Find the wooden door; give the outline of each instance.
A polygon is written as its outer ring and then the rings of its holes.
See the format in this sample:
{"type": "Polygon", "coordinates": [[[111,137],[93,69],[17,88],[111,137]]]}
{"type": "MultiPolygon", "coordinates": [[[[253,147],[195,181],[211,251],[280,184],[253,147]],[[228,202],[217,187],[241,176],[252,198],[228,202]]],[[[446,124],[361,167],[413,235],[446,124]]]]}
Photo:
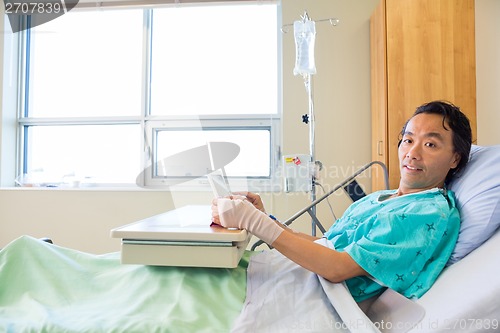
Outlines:
{"type": "MultiPolygon", "coordinates": [[[[474,0],[383,0],[377,11],[385,6],[386,70],[386,92],[374,93],[386,96],[387,104],[386,136],[387,146],[387,164],[389,169],[391,189],[399,185],[399,163],[397,153],[399,134],[405,122],[419,105],[434,100],[447,100],[460,107],[469,118],[473,129],[473,138],[476,138],[476,92],[475,69],[475,25],[474,0]]],[[[382,19],[375,18],[376,11],[371,19],[383,24],[382,19]]],[[[375,100],[382,98],[377,94],[375,100]]]]}

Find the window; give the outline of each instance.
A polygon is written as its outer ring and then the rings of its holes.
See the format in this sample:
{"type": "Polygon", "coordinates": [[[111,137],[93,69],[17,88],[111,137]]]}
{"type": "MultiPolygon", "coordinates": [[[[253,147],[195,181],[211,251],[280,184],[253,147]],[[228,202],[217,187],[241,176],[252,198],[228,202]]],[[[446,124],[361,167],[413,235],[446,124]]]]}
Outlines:
{"type": "Polygon", "coordinates": [[[170,156],[214,142],[229,142],[239,146],[239,154],[223,168],[233,184],[257,190],[267,190],[276,184],[280,147],[280,50],[278,5],[274,2],[244,4],[180,6],[94,10],[74,10],[54,20],[19,33],[20,55],[18,65],[20,76],[17,92],[18,126],[18,175],[38,176],[37,183],[52,186],[61,186],[73,180],[95,186],[128,186],[136,183],[145,187],[171,185],[193,178],[188,189],[206,182],[202,174],[188,176],[177,169],[158,168],[159,164],[170,156]]]}

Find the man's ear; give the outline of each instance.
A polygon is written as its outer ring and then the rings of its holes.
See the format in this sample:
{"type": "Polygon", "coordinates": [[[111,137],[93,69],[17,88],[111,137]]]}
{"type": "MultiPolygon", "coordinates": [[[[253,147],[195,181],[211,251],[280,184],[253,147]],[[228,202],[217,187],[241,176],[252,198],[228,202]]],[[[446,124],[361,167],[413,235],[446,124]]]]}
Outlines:
{"type": "Polygon", "coordinates": [[[452,162],[452,166],[451,169],[455,169],[458,165],[461,159],[461,155],[460,154],[455,152],[453,158],[452,162]]]}

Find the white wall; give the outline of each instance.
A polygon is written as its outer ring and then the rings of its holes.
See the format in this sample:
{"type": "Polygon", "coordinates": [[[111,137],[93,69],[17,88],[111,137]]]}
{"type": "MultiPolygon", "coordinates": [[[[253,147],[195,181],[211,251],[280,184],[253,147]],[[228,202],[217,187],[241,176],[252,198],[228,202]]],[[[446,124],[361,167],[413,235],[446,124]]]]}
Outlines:
{"type": "MultiPolygon", "coordinates": [[[[319,23],[317,27],[316,52],[316,62],[318,74],[314,76],[314,93],[316,117],[316,158],[324,163],[321,181],[327,190],[358,168],[370,161],[370,101],[369,18],[379,0],[283,0],[283,23],[291,23],[307,10],[312,19],[318,20],[335,16],[341,20],[339,26],[334,28],[327,23],[319,23]]],[[[0,189],[0,247],[24,233],[37,237],[48,236],[53,238],[57,244],[95,253],[100,253],[119,250],[119,241],[109,238],[109,229],[171,209],[173,195],[176,206],[193,203],[200,204],[209,203],[211,196],[210,192],[194,193],[175,193],[140,190],[133,191],[40,189],[16,189],[0,189]]],[[[307,113],[307,97],[302,79],[293,75],[295,52],[293,34],[283,35],[283,58],[284,154],[309,152],[308,127],[301,122],[301,115],[307,113]]],[[[485,92],[482,82],[490,78],[494,72],[485,71],[485,75],[478,75],[478,132],[482,133],[484,127],[490,126],[484,133],[496,133],[488,119],[498,116],[494,106],[498,105],[498,97],[493,90],[485,92]]],[[[268,210],[284,220],[310,201],[307,195],[277,193],[264,195],[268,210]]],[[[486,24],[486,19],[498,26],[494,21],[493,7],[499,18],[499,8],[495,0],[476,0],[477,6],[481,8],[477,21],[486,24]]],[[[497,39],[478,44],[478,63],[481,54],[488,54],[490,47],[496,47],[497,53],[499,43],[497,39]]],[[[349,202],[335,195],[332,203],[339,216],[349,202]]],[[[309,219],[302,219],[293,225],[300,230],[310,232],[309,219]]],[[[328,221],[331,215],[328,206],[324,205],[318,209],[321,220],[328,221]]],[[[500,68],[500,57],[488,59],[488,68],[500,68]]],[[[500,143],[497,133],[495,138],[488,134],[488,138],[479,137],[482,142],[500,143]]]]}
{"type": "Polygon", "coordinates": [[[477,116],[478,134],[477,143],[481,145],[489,145],[500,144],[500,35],[500,1],[496,0],[476,0],[476,67],[477,89],[477,116]]]}

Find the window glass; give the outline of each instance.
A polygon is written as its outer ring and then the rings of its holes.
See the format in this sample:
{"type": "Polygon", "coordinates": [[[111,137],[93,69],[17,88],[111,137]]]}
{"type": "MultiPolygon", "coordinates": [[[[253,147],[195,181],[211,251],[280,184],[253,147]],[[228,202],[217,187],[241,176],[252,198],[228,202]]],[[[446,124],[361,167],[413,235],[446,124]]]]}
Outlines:
{"type": "Polygon", "coordinates": [[[211,114],[274,114],[278,113],[277,26],[277,10],[275,5],[260,5],[209,6],[205,7],[193,6],[155,9],[153,16],[153,38],[151,92],[151,114],[158,115],[211,114]]]}
{"type": "Polygon", "coordinates": [[[141,115],[142,73],[142,54],[143,10],[115,10],[113,11],[72,11],[47,23],[31,29],[30,63],[28,75],[29,91],[29,117],[79,117],[102,116],[137,116],[141,115]]]}
{"type": "Polygon", "coordinates": [[[27,145],[27,169],[25,173],[31,175],[37,175],[45,181],[52,183],[64,183],[70,180],[75,180],[89,184],[102,183],[134,183],[136,178],[140,171],[140,154],[141,130],[139,125],[73,125],[71,126],[29,126],[26,133],[27,145]]]}
{"type": "MultiPolygon", "coordinates": [[[[234,160],[224,167],[227,177],[270,177],[270,149],[271,145],[270,138],[270,129],[264,129],[241,130],[233,129],[218,130],[214,129],[206,130],[162,130],[157,132],[156,155],[160,164],[163,159],[178,153],[197,147],[205,145],[209,142],[230,142],[240,146],[240,151],[238,155],[234,160]]],[[[158,169],[156,177],[167,176],[158,169]]],[[[181,173],[185,174],[186,170],[184,168],[181,173]]],[[[193,169],[197,169],[195,165],[193,169]]]]}

